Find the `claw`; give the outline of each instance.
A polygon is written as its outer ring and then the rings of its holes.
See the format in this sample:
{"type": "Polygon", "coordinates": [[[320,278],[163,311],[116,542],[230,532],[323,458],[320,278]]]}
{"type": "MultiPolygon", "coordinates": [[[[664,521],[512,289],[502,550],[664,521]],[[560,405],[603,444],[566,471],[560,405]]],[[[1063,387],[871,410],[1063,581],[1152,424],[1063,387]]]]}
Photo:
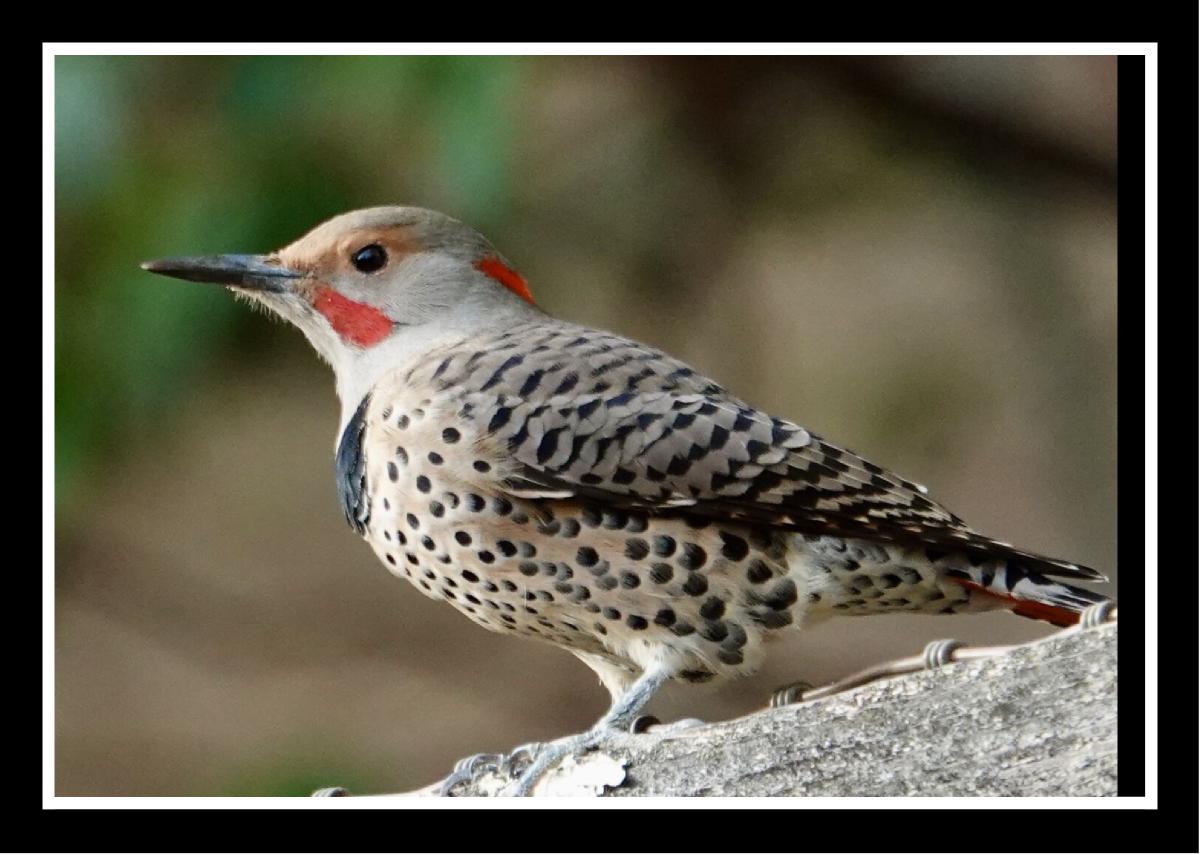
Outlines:
{"type": "Polygon", "coordinates": [[[629,733],[634,735],[646,733],[650,728],[662,724],[659,719],[651,715],[641,715],[634,719],[629,728],[629,733]]]}
{"type": "Polygon", "coordinates": [[[769,708],[777,708],[797,703],[802,702],[804,693],[813,689],[813,685],[804,681],[798,681],[774,691],[769,701],[769,708]]]}
{"type": "Polygon", "coordinates": [[[327,787],[316,790],[312,793],[311,797],[345,797],[349,796],[349,791],[342,787],[327,787]]]}
{"type": "Polygon", "coordinates": [[[542,745],[531,764],[525,768],[516,782],[502,794],[508,796],[525,797],[530,795],[536,785],[548,770],[566,757],[588,751],[598,747],[611,738],[623,736],[625,731],[621,728],[600,725],[584,733],[564,738],[542,745]]]}
{"type": "Polygon", "coordinates": [[[461,759],[456,763],[452,772],[443,782],[439,792],[441,796],[448,797],[452,795],[451,791],[457,784],[473,781],[482,773],[490,771],[497,771],[505,759],[502,755],[480,753],[461,759]]]}
{"type": "Polygon", "coordinates": [[[535,762],[544,743],[532,742],[517,747],[507,754],[477,754],[461,759],[456,763],[452,772],[442,783],[439,794],[443,796],[451,796],[454,788],[459,784],[473,782],[486,773],[494,773],[502,778],[515,779],[518,775],[535,762]]]}
{"type": "Polygon", "coordinates": [[[481,753],[461,759],[455,764],[454,773],[464,773],[469,776],[474,776],[477,769],[482,769],[486,771],[489,766],[493,768],[497,766],[502,760],[502,755],[481,753]]]}
{"type": "Polygon", "coordinates": [[[924,667],[933,670],[951,663],[954,651],[963,646],[963,642],[951,639],[929,642],[923,652],[924,667]]]}
{"type": "Polygon", "coordinates": [[[538,754],[544,747],[544,743],[536,742],[531,742],[516,747],[507,755],[502,758],[497,770],[505,777],[513,778],[518,776],[517,766],[524,760],[523,768],[526,768],[534,762],[538,754]]]}

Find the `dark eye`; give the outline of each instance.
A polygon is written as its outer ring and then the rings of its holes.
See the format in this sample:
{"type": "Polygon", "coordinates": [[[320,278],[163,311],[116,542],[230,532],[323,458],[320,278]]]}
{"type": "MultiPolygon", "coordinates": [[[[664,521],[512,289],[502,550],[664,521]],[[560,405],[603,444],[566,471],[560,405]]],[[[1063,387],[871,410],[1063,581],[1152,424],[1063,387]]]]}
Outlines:
{"type": "Polygon", "coordinates": [[[387,255],[383,247],[377,244],[370,244],[356,251],[352,256],[352,262],[356,269],[365,273],[373,273],[384,267],[387,262],[387,255]]]}

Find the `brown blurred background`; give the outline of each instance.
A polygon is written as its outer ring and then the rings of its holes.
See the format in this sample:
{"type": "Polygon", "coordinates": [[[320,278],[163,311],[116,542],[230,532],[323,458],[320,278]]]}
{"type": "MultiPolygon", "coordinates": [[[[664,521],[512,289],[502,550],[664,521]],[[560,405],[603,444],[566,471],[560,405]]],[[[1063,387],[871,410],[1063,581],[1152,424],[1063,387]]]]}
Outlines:
{"type": "MultiPolygon", "coordinates": [[[[1028,548],[1084,562],[1116,576],[1116,59],[1101,57],[698,58],[60,57],[56,63],[57,338],[56,343],[56,792],[60,795],[302,794],[335,783],[359,792],[402,791],[442,778],[459,757],[580,730],[604,710],[608,696],[575,657],[551,647],[490,634],[390,576],[343,522],[335,497],[332,456],[338,413],[331,376],[297,332],[246,310],[220,289],[163,281],[137,269],[141,259],[177,254],[273,250],[339,211],[402,202],[440,209],[478,226],[524,273],[541,305],[553,314],[646,339],[688,360],[758,406],[791,419],[929,486],[931,494],[979,529],[1028,548]]],[[[1034,639],[1054,628],[1006,615],[843,619],[781,641],[758,677],[719,687],[669,687],[651,707],[659,717],[730,718],[763,706],[772,688],[800,677],[819,683],[948,636],[981,643],[1034,639]]]]}

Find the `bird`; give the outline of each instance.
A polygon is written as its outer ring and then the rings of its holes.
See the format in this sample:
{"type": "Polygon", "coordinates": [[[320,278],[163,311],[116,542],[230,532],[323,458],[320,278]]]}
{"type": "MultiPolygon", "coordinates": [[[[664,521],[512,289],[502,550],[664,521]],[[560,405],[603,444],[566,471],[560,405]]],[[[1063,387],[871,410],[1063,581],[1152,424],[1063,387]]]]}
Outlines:
{"type": "Polygon", "coordinates": [[[222,285],[297,326],[334,373],[341,414],[334,455],[337,493],[346,520],[390,572],[489,630],[564,647],[592,669],[612,697],[608,711],[586,732],[524,749],[527,763],[506,794],[529,796],[542,776],[565,755],[597,746],[634,723],[646,703],[666,681],[693,683],[751,675],[763,662],[768,638],[833,618],[894,613],[954,614],[1002,609],[1060,626],[1075,624],[1085,608],[1108,599],[1075,583],[1107,581],[1096,569],[1017,548],[977,532],[929,496],[927,489],[791,421],[757,409],[678,358],[627,337],[554,318],[537,305],[526,279],[480,232],[450,216],[420,207],[383,205],[334,216],[275,253],[163,258],[141,266],[167,277],[222,285]]]}

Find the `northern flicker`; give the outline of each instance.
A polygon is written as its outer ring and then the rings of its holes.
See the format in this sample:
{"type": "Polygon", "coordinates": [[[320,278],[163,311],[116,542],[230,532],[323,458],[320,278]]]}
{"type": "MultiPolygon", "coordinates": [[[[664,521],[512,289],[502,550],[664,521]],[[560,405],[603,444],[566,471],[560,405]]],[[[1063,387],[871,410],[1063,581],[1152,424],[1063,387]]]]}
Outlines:
{"type": "Polygon", "coordinates": [[[666,679],[694,682],[750,674],[760,665],[767,636],[832,617],[899,611],[944,614],[1006,609],[1064,626],[1103,596],[1058,580],[1105,580],[1091,568],[1026,552],[978,533],[926,495],[925,489],[793,423],[756,409],[684,363],[651,346],[551,317],[537,307],[523,277],[475,230],[445,215],[414,207],[378,207],[336,216],[276,253],[165,259],[142,265],[153,273],[228,286],[298,326],[334,371],[342,412],[335,458],[339,498],[348,523],[369,543],[388,570],[487,629],[559,645],[592,667],[613,697],[612,707],[590,732],[542,747],[512,792],[526,795],[544,770],[567,752],[598,744],[615,728],[625,728],[666,679]]]}

